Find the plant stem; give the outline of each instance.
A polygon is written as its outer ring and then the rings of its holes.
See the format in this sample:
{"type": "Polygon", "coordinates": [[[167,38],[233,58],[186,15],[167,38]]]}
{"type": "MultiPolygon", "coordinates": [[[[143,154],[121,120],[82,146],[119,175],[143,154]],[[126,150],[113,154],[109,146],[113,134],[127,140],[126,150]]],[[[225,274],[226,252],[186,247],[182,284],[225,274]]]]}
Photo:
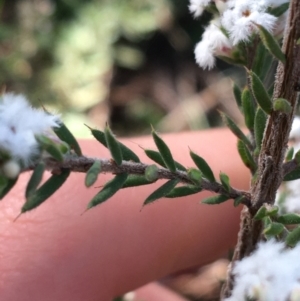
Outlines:
{"type": "MultiPolygon", "coordinates": [[[[144,175],[146,168],[150,165],[128,161],[123,161],[121,165],[117,165],[113,160],[94,158],[90,158],[82,156],[81,157],[70,155],[65,157],[63,162],[59,162],[49,158],[45,160],[46,167],[54,173],[58,172],[59,174],[61,168],[68,169],[74,172],[79,172],[86,173],[96,160],[99,160],[101,163],[101,172],[104,173],[108,172],[113,174],[126,173],[133,175],[144,175]]],[[[211,182],[203,178],[201,181],[201,188],[204,190],[226,195],[233,199],[242,196],[244,197],[242,201],[243,205],[249,206],[250,202],[250,194],[247,192],[238,190],[231,187],[230,192],[227,192],[221,184],[216,182],[211,182]]],[[[193,181],[188,176],[187,172],[178,170],[176,172],[172,172],[165,168],[158,168],[158,179],[178,179],[182,183],[187,184],[194,185],[193,181]]],[[[33,167],[29,169],[33,169],[33,167]]]]}
{"type": "Polygon", "coordinates": [[[296,109],[300,87],[300,45],[296,44],[300,36],[300,4],[299,0],[291,0],[289,16],[286,27],[282,50],[286,56],[286,64],[279,63],[277,69],[273,98],[284,98],[289,101],[293,109],[291,113],[287,114],[276,111],[272,111],[268,119],[258,161],[258,173],[257,180],[251,188],[251,204],[250,208],[244,208],[241,215],[241,223],[240,230],[232,264],[228,274],[229,276],[222,290],[222,299],[229,297],[231,293],[234,283],[234,277],[232,273],[232,268],[236,260],[240,260],[251,253],[255,248],[260,238],[263,227],[261,221],[254,221],[253,217],[260,207],[264,204],[274,204],[277,190],[282,182],[285,170],[283,162],[287,147],[289,135],[296,109]]]}

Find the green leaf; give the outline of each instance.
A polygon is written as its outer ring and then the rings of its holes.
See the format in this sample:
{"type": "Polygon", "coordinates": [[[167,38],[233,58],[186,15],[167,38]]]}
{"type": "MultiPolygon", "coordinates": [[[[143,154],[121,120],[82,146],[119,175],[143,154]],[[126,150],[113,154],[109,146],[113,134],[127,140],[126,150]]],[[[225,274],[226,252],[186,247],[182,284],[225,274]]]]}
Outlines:
{"type": "Polygon", "coordinates": [[[115,161],[117,165],[121,165],[122,163],[123,158],[119,143],[111,131],[108,125],[106,125],[104,132],[107,145],[108,148],[114,161],[115,161]]]}
{"type": "Polygon", "coordinates": [[[280,47],[274,36],[269,32],[262,26],[258,24],[254,23],[258,28],[260,37],[264,45],[273,56],[277,59],[283,63],[285,63],[286,59],[285,54],[282,52],[280,47]]]}
{"type": "Polygon", "coordinates": [[[238,141],[237,146],[239,154],[242,160],[246,167],[248,167],[251,171],[253,173],[256,171],[257,167],[257,166],[251,154],[246,146],[243,141],[239,140],[238,141]]]}
{"type": "MultiPolygon", "coordinates": [[[[165,168],[167,168],[165,163],[162,158],[162,157],[159,152],[152,150],[148,149],[144,149],[144,150],[146,154],[151,160],[155,162],[161,166],[165,168]]],[[[186,168],[182,165],[176,161],[174,161],[177,169],[182,171],[186,171],[186,168]]]]}
{"type": "Polygon", "coordinates": [[[245,123],[247,127],[250,131],[253,131],[254,127],[255,111],[255,109],[252,98],[251,93],[247,87],[243,90],[242,97],[242,104],[244,115],[245,123]]]}
{"type": "Polygon", "coordinates": [[[60,139],[68,144],[75,152],[78,156],[82,156],[82,152],[78,143],[76,139],[73,135],[65,125],[64,123],[60,123],[60,127],[57,127],[53,128],[53,130],[60,139]]]}
{"type": "Polygon", "coordinates": [[[294,159],[298,166],[300,163],[300,150],[298,150],[295,155],[294,158],[294,159]]]}
{"type": "Polygon", "coordinates": [[[170,150],[166,144],[157,134],[153,129],[152,131],[152,136],[156,145],[163,160],[167,168],[172,172],[176,172],[176,166],[170,150]]]}
{"type": "Polygon", "coordinates": [[[263,84],[258,76],[252,71],[248,71],[249,77],[250,77],[251,89],[255,99],[261,108],[268,114],[270,114],[272,110],[273,106],[271,99],[263,84]]]}
{"type": "Polygon", "coordinates": [[[211,169],[205,160],[201,157],[192,151],[190,149],[190,155],[195,164],[203,174],[203,176],[211,182],[215,182],[215,178],[213,173],[211,169]]]}
{"type": "Polygon", "coordinates": [[[264,80],[265,76],[265,70],[266,66],[269,70],[269,63],[267,67],[265,64],[269,53],[268,52],[263,44],[264,43],[259,43],[257,46],[254,59],[252,70],[257,74],[262,81],[264,80]]]}
{"type": "Polygon", "coordinates": [[[40,183],[41,183],[42,179],[45,169],[45,164],[42,162],[40,162],[35,168],[27,185],[25,194],[26,198],[26,199],[35,192],[40,183]]]}
{"type": "Polygon", "coordinates": [[[150,182],[146,179],[145,175],[129,175],[126,180],[123,186],[121,187],[124,188],[135,187],[139,186],[146,185],[154,183],[155,182],[150,182]]]}
{"type": "Polygon", "coordinates": [[[289,6],[289,2],[288,1],[276,7],[272,7],[267,10],[268,13],[276,17],[279,17],[280,16],[288,10],[289,6]]]}
{"type": "Polygon", "coordinates": [[[260,108],[258,108],[256,112],[254,126],[255,139],[257,148],[260,150],[263,138],[264,132],[266,125],[267,119],[266,115],[262,109],[260,108]]]}
{"type": "Polygon", "coordinates": [[[145,177],[149,182],[153,182],[157,180],[158,178],[158,168],[157,166],[153,164],[154,165],[150,165],[146,167],[145,172],[145,177]]]}
{"type": "Polygon", "coordinates": [[[222,184],[222,185],[227,192],[230,192],[231,189],[230,182],[228,175],[222,172],[220,172],[219,177],[222,184]]]}
{"type": "Polygon", "coordinates": [[[267,208],[265,206],[261,206],[263,207],[260,207],[256,214],[255,213],[254,220],[261,220],[269,215],[267,213],[267,208]]]}
{"type": "Polygon", "coordinates": [[[68,177],[70,173],[70,169],[62,169],[60,174],[59,175],[55,174],[50,177],[43,185],[32,194],[28,196],[27,200],[21,209],[21,213],[31,210],[35,208],[41,204],[47,199],[62,186],[68,177]]]}
{"type": "Polygon", "coordinates": [[[110,198],[123,187],[128,175],[127,173],[123,173],[117,175],[111,180],[105,184],[101,191],[97,193],[94,197],[89,203],[86,209],[90,209],[104,202],[110,198]]]}
{"type": "Polygon", "coordinates": [[[240,129],[234,122],[234,121],[225,114],[221,112],[221,116],[222,116],[224,122],[229,128],[236,137],[241,140],[246,144],[249,149],[252,149],[252,145],[248,138],[245,135],[240,129]]]}
{"type": "Polygon", "coordinates": [[[246,197],[242,196],[240,196],[234,199],[234,207],[236,207],[240,205],[244,199],[246,197]]]}
{"type": "Polygon", "coordinates": [[[48,137],[43,135],[35,135],[35,138],[41,147],[46,151],[55,159],[60,162],[62,162],[64,157],[63,156],[63,152],[62,154],[61,150],[57,144],[52,140],[48,137]]]}
{"type": "Polygon", "coordinates": [[[152,203],[156,200],[164,197],[172,191],[179,182],[179,180],[175,179],[171,180],[170,180],[164,184],[147,197],[147,198],[144,203],[144,206],[148,204],[152,203]]]}
{"type": "Polygon", "coordinates": [[[273,222],[267,226],[263,231],[264,234],[270,236],[276,236],[280,234],[281,234],[285,227],[280,223],[274,222],[273,222]]]}
{"type": "Polygon", "coordinates": [[[159,152],[152,150],[148,149],[144,149],[145,152],[148,157],[153,161],[165,168],[166,168],[166,165],[162,158],[162,157],[159,152]]]}
{"type": "Polygon", "coordinates": [[[194,186],[179,186],[181,187],[176,187],[172,190],[166,195],[164,196],[167,198],[173,198],[182,197],[198,193],[199,192],[203,189],[202,188],[194,186]]]}
{"type": "Polygon", "coordinates": [[[267,215],[273,217],[277,216],[277,215],[279,211],[279,207],[274,205],[272,206],[267,208],[267,215]]]}
{"type": "Polygon", "coordinates": [[[283,182],[284,181],[289,181],[296,180],[300,178],[300,167],[297,167],[296,169],[284,176],[283,182]]]}
{"type": "Polygon", "coordinates": [[[0,174],[0,196],[8,184],[8,178],[0,174]]]}
{"type": "Polygon", "coordinates": [[[201,201],[201,203],[211,205],[220,204],[230,199],[230,197],[223,195],[216,195],[218,196],[214,196],[206,198],[201,201]]]}
{"type": "Polygon", "coordinates": [[[294,152],[294,148],[292,147],[290,147],[287,152],[285,157],[285,161],[287,162],[292,160],[293,158],[294,152]]]}
{"type": "Polygon", "coordinates": [[[189,178],[195,185],[200,186],[202,182],[202,174],[200,170],[194,168],[190,168],[187,173],[189,178]]]}
{"type": "Polygon", "coordinates": [[[101,161],[97,160],[96,160],[95,161],[89,169],[86,174],[85,179],[85,186],[88,187],[92,186],[97,180],[98,178],[98,176],[101,170],[101,161]]]}
{"type": "Polygon", "coordinates": [[[286,238],[286,244],[291,247],[294,247],[300,240],[300,226],[299,226],[295,228],[288,234],[288,236],[286,238]]]}
{"type": "Polygon", "coordinates": [[[286,114],[290,114],[292,112],[292,108],[291,105],[286,99],[282,98],[278,98],[274,100],[273,108],[275,111],[279,111],[286,114]]]}
{"type": "Polygon", "coordinates": [[[288,213],[278,217],[277,221],[283,224],[290,224],[288,225],[295,224],[300,224],[300,215],[292,213],[288,213]]]}
{"type": "MultiPolygon", "coordinates": [[[[123,160],[128,161],[140,162],[140,160],[138,156],[135,153],[122,143],[118,141],[122,154],[123,158],[123,160]]],[[[104,146],[107,147],[107,143],[105,137],[105,133],[99,130],[93,129],[86,125],[90,130],[95,139],[99,142],[104,146]]]]}
{"type": "MultiPolygon", "coordinates": [[[[0,200],[2,200],[9,191],[13,188],[16,183],[18,179],[18,177],[14,179],[7,179],[7,183],[6,186],[2,187],[1,191],[0,192],[0,200]]],[[[2,182],[3,184],[5,183],[3,182],[2,182]]],[[[2,181],[4,181],[3,179],[2,181]]]]}
{"type": "Polygon", "coordinates": [[[234,97],[236,101],[237,105],[241,110],[242,108],[242,96],[241,98],[242,93],[240,89],[235,83],[234,81],[233,84],[233,91],[234,97]]]}

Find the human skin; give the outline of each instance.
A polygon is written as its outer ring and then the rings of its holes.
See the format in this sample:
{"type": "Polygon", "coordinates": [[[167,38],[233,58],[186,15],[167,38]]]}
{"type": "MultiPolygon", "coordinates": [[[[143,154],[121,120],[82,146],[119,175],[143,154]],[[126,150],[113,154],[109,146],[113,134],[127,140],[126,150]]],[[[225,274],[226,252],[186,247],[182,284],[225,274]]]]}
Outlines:
{"type": "MultiPolygon", "coordinates": [[[[142,209],[143,200],[164,182],[160,181],[154,184],[120,191],[105,203],[81,215],[90,199],[96,194],[99,188],[84,188],[84,174],[72,174],[63,187],[41,206],[23,215],[14,223],[13,219],[17,216],[24,201],[24,189],[30,173],[22,174],[17,186],[0,202],[0,291],[1,301],[83,301],[110,301],[115,297],[164,276],[183,269],[207,263],[226,253],[235,243],[239,222],[239,209],[233,208],[231,200],[215,207],[198,203],[211,193],[205,192],[184,198],[172,199],[162,199],[142,209]]],[[[189,154],[188,146],[208,161],[216,176],[222,171],[229,175],[232,185],[239,189],[247,189],[249,182],[248,171],[243,167],[236,150],[236,138],[225,129],[220,129],[200,132],[161,135],[170,147],[176,160],[188,167],[194,166],[189,154]]],[[[137,153],[143,162],[151,162],[143,153],[142,147],[155,149],[153,141],[149,136],[122,141],[137,153]]],[[[109,157],[108,151],[94,140],[81,141],[83,152],[86,156],[109,157]]],[[[107,174],[99,177],[95,187],[103,185],[111,176],[107,174]]]]}

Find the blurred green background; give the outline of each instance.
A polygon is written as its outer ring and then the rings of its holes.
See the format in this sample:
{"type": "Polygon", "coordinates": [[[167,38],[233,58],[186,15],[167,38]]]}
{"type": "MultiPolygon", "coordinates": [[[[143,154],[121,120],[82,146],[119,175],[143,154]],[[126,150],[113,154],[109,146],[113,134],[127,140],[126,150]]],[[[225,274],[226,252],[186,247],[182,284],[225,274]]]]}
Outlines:
{"type": "MultiPolygon", "coordinates": [[[[202,71],[194,62],[193,48],[198,41],[209,16],[205,15],[197,21],[188,13],[188,0],[11,0],[2,0],[0,7],[1,13],[0,36],[0,85],[8,91],[25,94],[35,106],[43,104],[50,110],[61,113],[64,120],[77,137],[91,137],[83,123],[102,129],[107,120],[119,136],[150,133],[150,123],[160,131],[176,131],[200,129],[221,124],[217,109],[224,109],[229,103],[227,99],[231,97],[230,82],[215,72],[202,71]]],[[[230,108],[230,113],[235,119],[239,118],[236,108],[230,108]]],[[[229,72],[225,64],[219,65],[225,74],[229,72]]]]}

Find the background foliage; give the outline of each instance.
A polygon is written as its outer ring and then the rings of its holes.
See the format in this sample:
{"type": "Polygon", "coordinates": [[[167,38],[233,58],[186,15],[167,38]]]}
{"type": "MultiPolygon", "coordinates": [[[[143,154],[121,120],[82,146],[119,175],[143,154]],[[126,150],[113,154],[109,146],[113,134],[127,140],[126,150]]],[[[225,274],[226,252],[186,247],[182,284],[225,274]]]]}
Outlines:
{"type": "MultiPolygon", "coordinates": [[[[78,137],[89,137],[89,132],[82,126],[83,122],[103,129],[106,120],[110,122],[114,131],[120,135],[128,135],[149,133],[149,123],[153,124],[159,131],[176,131],[202,128],[219,125],[221,121],[216,109],[229,110],[237,122],[242,120],[237,109],[228,107],[228,98],[232,97],[229,81],[221,78],[215,83],[217,74],[201,70],[195,65],[193,51],[195,44],[199,39],[209,16],[205,16],[199,20],[193,20],[187,9],[188,1],[184,0],[90,0],[84,1],[56,0],[1,0],[0,45],[0,86],[6,86],[8,91],[22,92],[35,104],[41,102],[49,108],[63,113],[65,122],[78,137]],[[226,101],[226,108],[222,106],[226,101]]],[[[223,63],[218,64],[228,74],[233,72],[223,63]]]]}

